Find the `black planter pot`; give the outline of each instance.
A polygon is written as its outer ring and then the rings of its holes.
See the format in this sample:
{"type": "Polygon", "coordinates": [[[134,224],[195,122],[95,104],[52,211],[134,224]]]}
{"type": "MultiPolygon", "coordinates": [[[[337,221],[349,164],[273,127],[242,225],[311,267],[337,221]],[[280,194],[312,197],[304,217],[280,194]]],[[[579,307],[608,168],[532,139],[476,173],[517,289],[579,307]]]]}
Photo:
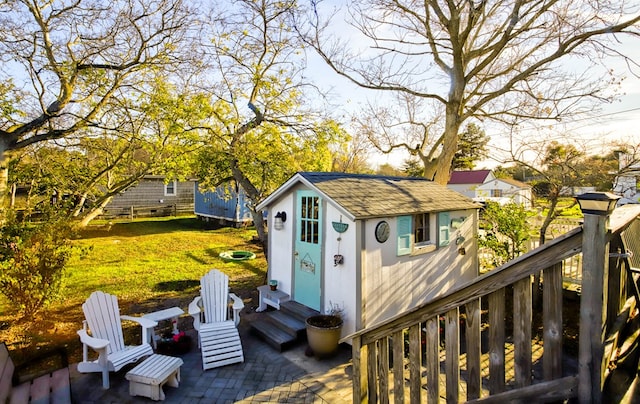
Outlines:
{"type": "Polygon", "coordinates": [[[172,340],[174,339],[162,340],[157,343],[157,347],[156,351],[157,353],[169,356],[174,356],[183,355],[189,352],[191,348],[192,341],[190,336],[183,336],[177,341],[172,340]]]}

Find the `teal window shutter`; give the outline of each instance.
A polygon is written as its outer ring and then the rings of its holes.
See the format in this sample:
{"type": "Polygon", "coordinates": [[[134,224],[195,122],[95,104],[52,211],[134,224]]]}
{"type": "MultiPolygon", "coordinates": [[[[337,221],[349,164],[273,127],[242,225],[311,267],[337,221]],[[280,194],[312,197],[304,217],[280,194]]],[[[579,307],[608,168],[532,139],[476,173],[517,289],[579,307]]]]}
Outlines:
{"type": "Polygon", "coordinates": [[[441,212],[438,216],[438,226],[439,230],[438,239],[438,244],[440,247],[449,245],[450,239],[450,225],[449,227],[450,219],[450,212],[441,212]]]}
{"type": "Polygon", "coordinates": [[[398,216],[397,219],[397,230],[398,234],[397,241],[397,256],[407,255],[411,253],[411,247],[412,225],[412,216],[398,216]]]}

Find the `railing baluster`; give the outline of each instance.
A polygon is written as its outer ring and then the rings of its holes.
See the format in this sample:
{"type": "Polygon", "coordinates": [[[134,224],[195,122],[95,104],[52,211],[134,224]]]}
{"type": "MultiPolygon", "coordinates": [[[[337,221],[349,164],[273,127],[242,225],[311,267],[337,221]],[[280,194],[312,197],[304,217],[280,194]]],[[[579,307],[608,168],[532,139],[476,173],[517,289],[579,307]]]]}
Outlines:
{"type": "Polygon", "coordinates": [[[380,404],[389,404],[389,350],[388,337],[382,337],[378,342],[378,370],[379,390],[380,404]]]}
{"type": "Polygon", "coordinates": [[[393,351],[393,363],[394,385],[394,400],[396,404],[404,404],[404,334],[403,330],[394,332],[392,335],[393,351]]]}
{"type": "Polygon", "coordinates": [[[410,387],[410,401],[412,404],[421,402],[421,356],[420,323],[412,325],[409,329],[409,357],[410,379],[409,383],[410,387]]]}
{"type": "Polygon", "coordinates": [[[490,395],[496,394],[505,391],[505,323],[505,289],[503,288],[489,294],[489,389],[490,395]]]}
{"type": "Polygon", "coordinates": [[[353,404],[363,402],[366,395],[367,387],[366,382],[362,384],[362,373],[365,368],[362,367],[361,344],[362,341],[360,336],[356,336],[352,341],[352,360],[353,372],[352,376],[353,388],[353,404]]]}
{"type": "Polygon", "coordinates": [[[514,350],[514,361],[515,383],[517,387],[523,387],[531,384],[532,370],[531,360],[532,356],[531,335],[532,337],[532,295],[531,278],[529,276],[514,283],[513,304],[513,328],[514,350]]]}
{"type": "Polygon", "coordinates": [[[379,387],[376,379],[377,359],[377,340],[368,344],[367,345],[367,371],[368,397],[369,403],[378,403],[378,389],[379,387]]]}
{"type": "Polygon", "coordinates": [[[427,399],[427,403],[437,403],[439,400],[439,378],[440,370],[439,351],[440,347],[439,328],[439,320],[438,316],[434,316],[426,321],[426,377],[427,399]]]}
{"type": "Polygon", "coordinates": [[[468,375],[467,386],[467,400],[480,398],[481,388],[481,316],[480,299],[467,303],[465,307],[466,320],[465,325],[466,351],[466,367],[468,375]]]}
{"type": "Polygon", "coordinates": [[[445,363],[446,385],[446,399],[447,403],[456,403],[459,401],[460,371],[460,344],[459,321],[459,310],[457,307],[448,311],[445,316],[445,342],[446,358],[445,363]]]}
{"type": "Polygon", "coordinates": [[[563,298],[562,279],[562,263],[560,262],[544,270],[543,277],[544,277],[543,308],[543,330],[544,334],[543,341],[544,350],[543,361],[543,371],[545,380],[554,380],[562,377],[562,302],[563,298]]]}

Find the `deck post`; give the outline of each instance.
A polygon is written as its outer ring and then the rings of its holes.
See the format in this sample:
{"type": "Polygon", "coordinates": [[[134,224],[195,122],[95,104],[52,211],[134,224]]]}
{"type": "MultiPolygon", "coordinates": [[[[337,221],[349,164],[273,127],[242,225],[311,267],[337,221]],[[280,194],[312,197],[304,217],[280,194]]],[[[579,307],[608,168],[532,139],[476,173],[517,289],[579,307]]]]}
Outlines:
{"type": "Polygon", "coordinates": [[[577,197],[584,215],[582,250],[583,260],[582,288],[580,309],[579,346],[579,373],[578,402],[583,403],[601,403],[604,378],[604,327],[606,319],[607,283],[608,279],[609,247],[607,240],[609,219],[618,196],[607,193],[590,192],[577,197]]]}

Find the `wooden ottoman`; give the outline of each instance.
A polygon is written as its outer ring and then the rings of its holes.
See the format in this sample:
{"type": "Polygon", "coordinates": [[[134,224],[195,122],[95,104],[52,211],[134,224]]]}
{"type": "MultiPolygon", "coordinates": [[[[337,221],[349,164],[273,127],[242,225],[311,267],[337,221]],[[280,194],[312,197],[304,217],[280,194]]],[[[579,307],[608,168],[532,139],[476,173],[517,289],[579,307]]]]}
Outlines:
{"type": "Polygon", "coordinates": [[[125,377],[130,381],[130,387],[129,391],[131,396],[142,396],[150,398],[154,400],[165,400],[165,395],[162,388],[165,384],[174,387],[178,387],[180,379],[180,367],[183,363],[183,359],[157,354],[153,354],[127,373],[125,377]]]}

